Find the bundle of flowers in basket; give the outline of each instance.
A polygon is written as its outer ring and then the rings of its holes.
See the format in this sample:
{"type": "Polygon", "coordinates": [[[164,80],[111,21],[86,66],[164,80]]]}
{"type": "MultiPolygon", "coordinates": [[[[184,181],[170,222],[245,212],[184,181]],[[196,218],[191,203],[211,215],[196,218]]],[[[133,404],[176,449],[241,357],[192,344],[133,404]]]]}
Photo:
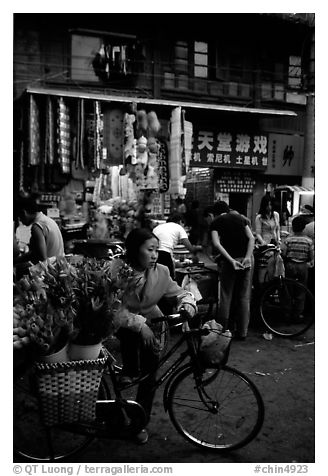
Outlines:
{"type": "Polygon", "coordinates": [[[98,358],[102,341],[108,337],[113,331],[113,314],[119,304],[130,269],[121,259],[117,258],[109,261],[84,258],[74,264],[69,263],[65,258],[59,258],[53,261],[49,260],[31,268],[30,275],[23,278],[15,284],[14,305],[14,314],[15,326],[20,328],[22,333],[34,349],[38,357],[55,353],[62,347],[69,344],[68,349],[62,360],[74,360],[82,358],[75,354],[72,349],[74,343],[82,346],[98,344],[97,356],[88,358],[98,358]]]}
{"type": "MultiPolygon", "coordinates": [[[[31,269],[30,276],[25,276],[15,284],[14,303],[14,313],[15,325],[20,328],[32,345],[36,355],[46,355],[55,353],[65,346],[73,329],[73,314],[72,310],[73,298],[73,293],[68,276],[68,266],[67,261],[63,260],[53,263],[41,263],[31,269]]],[[[65,354],[63,358],[65,361],[65,354]]]]}
{"type": "Polygon", "coordinates": [[[71,338],[72,342],[70,355],[73,360],[78,359],[86,346],[91,353],[86,357],[93,358],[98,357],[102,341],[111,335],[114,331],[113,318],[114,312],[120,304],[120,299],[124,290],[126,277],[130,270],[128,266],[119,258],[115,258],[111,261],[92,259],[94,258],[85,258],[76,264],[72,270],[72,277],[74,294],[73,311],[74,316],[73,321],[73,325],[74,329],[71,338]],[[88,346],[94,346],[93,350],[88,346]]]}

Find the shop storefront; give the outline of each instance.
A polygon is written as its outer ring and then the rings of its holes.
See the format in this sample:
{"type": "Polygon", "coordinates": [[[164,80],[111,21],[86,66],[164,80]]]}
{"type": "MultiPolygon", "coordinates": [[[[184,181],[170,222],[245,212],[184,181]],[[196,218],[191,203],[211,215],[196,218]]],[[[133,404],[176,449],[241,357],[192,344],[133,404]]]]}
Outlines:
{"type": "Polygon", "coordinates": [[[265,111],[256,109],[129,97],[110,96],[49,89],[29,88],[21,101],[20,132],[17,136],[16,148],[17,196],[38,193],[45,211],[60,222],[67,236],[85,237],[90,235],[89,223],[95,222],[96,237],[116,238],[124,236],[135,224],[136,219],[144,223],[145,219],[160,220],[166,219],[176,198],[200,199],[202,209],[219,199],[225,200],[235,209],[253,219],[257,210],[254,199],[263,195],[265,188],[264,175],[270,166],[270,152],[272,148],[269,135],[259,128],[258,116],[263,114],[296,115],[291,111],[265,111]],[[103,222],[104,215],[108,221],[107,228],[103,222]]]}
{"type": "Polygon", "coordinates": [[[260,177],[267,168],[268,160],[268,136],[258,131],[249,132],[244,130],[236,131],[229,131],[217,128],[218,129],[204,130],[199,129],[194,131],[192,159],[190,163],[191,167],[204,167],[213,169],[213,188],[215,200],[223,200],[229,203],[230,207],[251,218],[252,211],[253,194],[260,177]]]}
{"type": "Polygon", "coordinates": [[[138,104],[125,97],[125,101],[104,100],[70,94],[62,95],[58,92],[42,91],[27,92],[21,103],[21,133],[17,137],[18,163],[16,196],[38,195],[40,207],[61,225],[63,234],[68,240],[90,236],[90,223],[95,238],[123,238],[134,226],[146,224],[146,220],[162,220],[169,214],[172,200],[185,197],[185,182],[191,156],[192,124],[186,120],[181,107],[161,108],[157,105],[138,104]]]}

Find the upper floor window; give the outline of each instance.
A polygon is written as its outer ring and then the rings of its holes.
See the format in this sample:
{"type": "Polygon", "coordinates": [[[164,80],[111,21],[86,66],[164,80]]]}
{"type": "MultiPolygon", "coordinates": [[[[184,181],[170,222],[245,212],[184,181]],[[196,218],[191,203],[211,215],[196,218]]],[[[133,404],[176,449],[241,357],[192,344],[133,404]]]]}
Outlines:
{"type": "Polygon", "coordinates": [[[194,76],[196,77],[203,78],[207,78],[208,76],[208,44],[205,42],[194,41],[194,76]]]}
{"type": "Polygon", "coordinates": [[[301,88],[302,84],[302,76],[301,61],[301,57],[299,56],[289,56],[288,80],[288,85],[290,88],[297,89],[301,88]]]}
{"type": "Polygon", "coordinates": [[[105,37],[96,35],[78,34],[72,34],[71,41],[71,79],[78,81],[96,81],[100,80],[105,81],[121,77],[131,73],[134,66],[135,58],[135,42],[124,38],[116,38],[111,36],[105,37]]]}
{"type": "Polygon", "coordinates": [[[188,74],[188,66],[189,60],[188,43],[186,42],[179,41],[175,43],[174,54],[174,59],[175,71],[180,74],[188,74]]]}

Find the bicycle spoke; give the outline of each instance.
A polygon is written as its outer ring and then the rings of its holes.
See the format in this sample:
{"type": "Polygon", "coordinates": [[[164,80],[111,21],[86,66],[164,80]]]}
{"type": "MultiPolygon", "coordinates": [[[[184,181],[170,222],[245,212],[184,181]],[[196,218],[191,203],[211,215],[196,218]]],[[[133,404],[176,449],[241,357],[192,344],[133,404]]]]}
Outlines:
{"type": "Polygon", "coordinates": [[[196,445],[219,451],[221,450],[237,448],[246,444],[254,438],[260,429],[263,421],[264,408],[262,400],[256,388],[247,377],[235,370],[225,367],[214,374],[214,378],[204,379],[200,385],[194,385],[194,375],[191,367],[183,370],[172,384],[169,396],[169,413],[173,423],[179,432],[186,438],[196,445]],[[199,405],[195,404],[198,400],[199,405]]]}

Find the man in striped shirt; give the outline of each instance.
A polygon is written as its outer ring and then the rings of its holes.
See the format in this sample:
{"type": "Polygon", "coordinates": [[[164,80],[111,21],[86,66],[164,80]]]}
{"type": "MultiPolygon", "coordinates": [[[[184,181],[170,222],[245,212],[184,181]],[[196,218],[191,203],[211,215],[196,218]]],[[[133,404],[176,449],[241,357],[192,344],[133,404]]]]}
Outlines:
{"type": "MultiPolygon", "coordinates": [[[[285,268],[287,277],[297,280],[306,286],[308,279],[308,271],[310,267],[313,267],[314,263],[314,249],[313,242],[309,237],[305,235],[304,230],[306,222],[302,216],[298,216],[293,219],[292,224],[293,234],[287,237],[287,238],[281,247],[282,253],[286,260],[286,264],[285,268]]],[[[305,296],[299,295],[295,304],[296,308],[295,310],[299,314],[303,313],[305,296]]]]}

